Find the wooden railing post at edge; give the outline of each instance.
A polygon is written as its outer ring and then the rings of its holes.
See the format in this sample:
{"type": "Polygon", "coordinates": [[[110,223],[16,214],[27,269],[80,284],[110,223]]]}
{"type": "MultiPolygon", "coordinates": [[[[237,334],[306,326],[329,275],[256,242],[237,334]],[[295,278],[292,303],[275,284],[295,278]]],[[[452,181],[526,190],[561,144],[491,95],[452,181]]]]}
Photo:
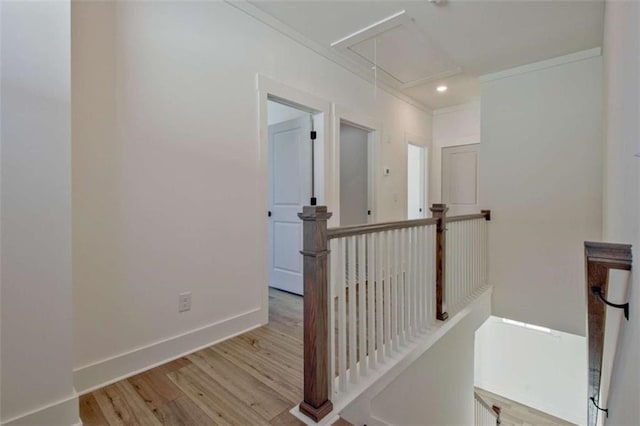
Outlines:
{"type": "Polygon", "coordinates": [[[333,215],[327,211],[327,206],[305,206],[302,213],[298,214],[299,218],[303,221],[303,269],[304,295],[303,302],[304,312],[303,316],[304,350],[304,399],[300,406],[300,411],[315,421],[319,421],[332,411],[333,405],[329,398],[329,348],[328,299],[329,295],[328,280],[328,262],[327,221],[333,215]]]}
{"type": "MultiPolygon", "coordinates": [[[[602,367],[604,352],[605,332],[607,304],[611,303],[607,301],[609,269],[630,271],[632,267],[632,245],[597,242],[585,242],[587,313],[588,371],[588,401],[587,426],[594,426],[599,424],[598,417],[603,410],[608,416],[608,409],[599,406],[600,398],[602,367]]],[[[618,305],[614,307],[620,308],[625,305],[618,305]]]]}
{"type": "Polygon", "coordinates": [[[436,238],[436,317],[438,320],[445,321],[448,317],[448,313],[443,311],[443,305],[445,278],[446,270],[445,266],[446,246],[446,213],[448,210],[447,204],[435,204],[430,208],[433,218],[438,218],[436,238]]]}

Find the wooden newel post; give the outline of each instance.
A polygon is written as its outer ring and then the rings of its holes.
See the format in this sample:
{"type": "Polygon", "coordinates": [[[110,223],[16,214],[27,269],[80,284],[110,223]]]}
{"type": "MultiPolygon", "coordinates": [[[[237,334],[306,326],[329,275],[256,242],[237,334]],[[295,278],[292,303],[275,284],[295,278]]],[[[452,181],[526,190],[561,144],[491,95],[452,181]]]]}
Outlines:
{"type": "Polygon", "coordinates": [[[304,336],[304,400],[300,405],[300,411],[317,422],[333,410],[333,405],[329,398],[329,337],[328,310],[329,306],[328,272],[327,221],[333,215],[327,211],[327,206],[305,206],[302,213],[298,214],[303,223],[303,254],[304,294],[303,304],[304,310],[303,320],[304,336]]]}
{"type": "Polygon", "coordinates": [[[445,266],[446,246],[446,213],[448,210],[447,204],[434,204],[430,209],[432,212],[432,217],[438,219],[436,238],[436,317],[438,320],[445,321],[448,317],[448,313],[444,312],[443,305],[444,292],[446,268],[445,266]]]}

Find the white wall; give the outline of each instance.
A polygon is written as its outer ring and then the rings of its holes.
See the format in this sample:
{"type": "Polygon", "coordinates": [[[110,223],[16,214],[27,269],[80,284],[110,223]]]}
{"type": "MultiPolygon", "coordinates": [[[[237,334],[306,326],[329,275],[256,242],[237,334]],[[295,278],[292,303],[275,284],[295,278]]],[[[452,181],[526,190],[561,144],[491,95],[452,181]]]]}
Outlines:
{"type": "Polygon", "coordinates": [[[256,246],[259,218],[266,217],[267,206],[259,204],[265,183],[259,180],[256,72],[374,119],[384,124],[381,160],[395,169],[393,175],[380,181],[378,220],[403,219],[406,203],[397,188],[404,188],[406,155],[403,138],[406,131],[420,135],[430,135],[430,115],[378,89],[376,100],[372,85],[224,2],[74,2],[73,6],[73,170],[75,346],[76,385],[81,390],[166,359],[258,324],[261,318],[261,295],[266,282],[256,259],[266,258],[266,247],[256,246]],[[179,292],[193,291],[192,311],[181,314],[176,311],[179,292]]]}
{"type": "Polygon", "coordinates": [[[476,101],[466,104],[434,111],[433,120],[433,131],[432,150],[430,171],[430,203],[438,203],[442,202],[442,148],[452,146],[465,145],[480,142],[480,101],[476,101]]]}
{"type": "Polygon", "coordinates": [[[490,303],[476,305],[472,311],[449,331],[371,401],[371,409],[374,417],[386,424],[395,425],[441,425],[462,426],[474,424],[474,333],[490,315],[490,303]]]}
{"type": "Polygon", "coordinates": [[[341,226],[367,223],[368,197],[369,192],[368,179],[368,132],[346,124],[340,124],[340,222],[341,226]]]}
{"type": "Polygon", "coordinates": [[[493,314],[580,335],[585,333],[585,313],[584,240],[600,240],[602,220],[602,57],[596,56],[567,63],[557,59],[485,77],[481,85],[482,113],[480,155],[481,159],[480,198],[484,208],[491,209],[492,217],[489,244],[490,257],[489,280],[495,286],[493,314]]]}
{"type": "MultiPolygon", "coordinates": [[[[638,78],[640,71],[640,3],[607,1],[605,8],[604,61],[605,65],[605,146],[604,241],[629,243],[633,244],[634,263],[630,281],[628,298],[632,308],[640,306],[640,276],[637,272],[640,242],[639,175],[638,171],[640,159],[633,155],[640,152],[640,82],[638,78]]],[[[613,425],[635,425],[640,417],[638,398],[640,391],[640,322],[632,310],[630,321],[623,321],[617,351],[607,404],[609,415],[606,423],[613,425]]]]}
{"type": "Polygon", "coordinates": [[[476,331],[475,350],[475,385],[481,388],[579,425],[586,424],[587,400],[585,396],[587,391],[587,346],[585,337],[553,330],[549,333],[504,323],[501,318],[492,316],[476,331]]]}
{"type": "Polygon", "coordinates": [[[78,423],[78,401],[73,389],[72,372],[71,198],[70,65],[70,3],[66,1],[52,2],[2,2],[1,119],[2,158],[1,169],[1,303],[2,347],[1,382],[2,394],[1,407],[3,424],[50,425],[66,425],[78,423]]]}

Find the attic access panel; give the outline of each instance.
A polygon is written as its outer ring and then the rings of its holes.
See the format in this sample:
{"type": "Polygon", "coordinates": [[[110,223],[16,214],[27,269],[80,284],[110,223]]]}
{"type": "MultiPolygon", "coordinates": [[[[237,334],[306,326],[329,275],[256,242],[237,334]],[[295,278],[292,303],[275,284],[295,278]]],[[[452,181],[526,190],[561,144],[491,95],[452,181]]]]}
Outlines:
{"type": "Polygon", "coordinates": [[[381,21],[355,33],[337,42],[333,46],[352,59],[369,68],[373,68],[377,63],[378,75],[388,83],[401,88],[407,88],[426,83],[433,80],[450,76],[460,73],[461,69],[450,57],[439,49],[417,26],[403,11],[392,17],[381,21]]]}

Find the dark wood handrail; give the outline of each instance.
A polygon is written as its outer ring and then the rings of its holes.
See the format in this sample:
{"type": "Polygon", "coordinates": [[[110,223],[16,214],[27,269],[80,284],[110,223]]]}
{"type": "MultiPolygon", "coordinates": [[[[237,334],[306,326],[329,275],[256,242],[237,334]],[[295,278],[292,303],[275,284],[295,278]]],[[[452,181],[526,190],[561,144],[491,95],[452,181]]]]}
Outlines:
{"type": "Polygon", "coordinates": [[[631,245],[596,242],[585,242],[587,310],[588,320],[587,324],[588,352],[588,426],[595,426],[600,411],[599,402],[604,341],[606,306],[601,300],[598,294],[606,298],[608,286],[609,269],[626,270],[631,270],[632,264],[632,258],[631,245]]]}
{"type": "Polygon", "coordinates": [[[369,224],[338,227],[328,229],[328,239],[332,239],[366,234],[392,230],[421,226],[436,225],[439,219],[434,218],[427,218],[425,219],[420,219],[400,221],[386,222],[369,224]]]}
{"type": "MultiPolygon", "coordinates": [[[[328,239],[332,239],[366,234],[421,226],[436,225],[439,219],[434,217],[432,218],[418,219],[377,223],[360,225],[356,225],[328,228],[327,233],[328,239]]],[[[490,211],[486,210],[481,213],[447,217],[445,222],[453,222],[480,219],[484,218],[489,221],[490,215],[490,211]]]]}
{"type": "Polygon", "coordinates": [[[489,220],[490,218],[490,212],[489,210],[485,210],[480,213],[476,214],[463,215],[447,217],[447,222],[453,222],[470,220],[481,219],[489,220]]]}

